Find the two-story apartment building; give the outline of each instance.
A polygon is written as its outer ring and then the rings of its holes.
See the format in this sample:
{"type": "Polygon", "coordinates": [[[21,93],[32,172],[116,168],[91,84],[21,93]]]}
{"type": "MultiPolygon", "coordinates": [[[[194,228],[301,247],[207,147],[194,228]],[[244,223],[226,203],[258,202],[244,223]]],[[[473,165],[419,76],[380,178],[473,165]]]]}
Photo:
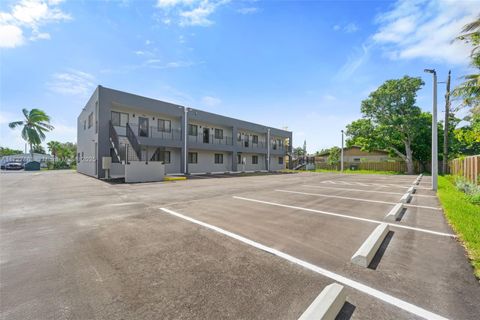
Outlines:
{"type": "Polygon", "coordinates": [[[102,157],[111,157],[112,161],[111,176],[121,177],[125,164],[135,161],[160,161],[164,163],[166,174],[184,174],[253,171],[275,171],[285,168],[286,158],[290,156],[289,147],[292,141],[292,132],[273,128],[149,98],[98,86],[78,117],[77,124],[77,171],[98,178],[105,178],[105,171],[102,167],[102,157]]]}

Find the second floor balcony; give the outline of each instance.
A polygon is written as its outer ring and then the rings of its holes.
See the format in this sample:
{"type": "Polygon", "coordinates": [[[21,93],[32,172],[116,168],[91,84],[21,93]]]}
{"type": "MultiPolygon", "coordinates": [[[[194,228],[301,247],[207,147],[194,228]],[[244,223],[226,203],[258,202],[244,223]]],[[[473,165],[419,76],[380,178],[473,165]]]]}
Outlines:
{"type": "Polygon", "coordinates": [[[213,134],[204,134],[202,135],[188,135],[188,141],[189,143],[198,144],[203,144],[222,145],[226,145],[230,146],[233,145],[232,141],[232,137],[224,136],[220,137],[213,134]]]}
{"type": "MultiPolygon", "coordinates": [[[[180,129],[175,128],[171,128],[168,131],[164,130],[160,130],[155,126],[145,126],[134,124],[129,123],[130,127],[136,136],[141,137],[149,138],[153,138],[165,140],[169,140],[182,141],[182,134],[180,129]]],[[[122,135],[121,131],[126,129],[121,127],[118,130],[116,126],[115,128],[120,135],[122,135]]]]}

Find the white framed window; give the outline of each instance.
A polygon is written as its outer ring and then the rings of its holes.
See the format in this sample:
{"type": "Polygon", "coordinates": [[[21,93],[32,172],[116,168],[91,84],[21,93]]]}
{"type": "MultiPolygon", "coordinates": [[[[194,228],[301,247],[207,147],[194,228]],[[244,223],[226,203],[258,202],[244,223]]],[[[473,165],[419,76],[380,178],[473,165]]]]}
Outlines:
{"type": "Polygon", "coordinates": [[[171,120],[159,119],[158,120],[158,131],[163,132],[171,132],[171,120]]]}
{"type": "Polygon", "coordinates": [[[197,136],[198,134],[198,127],[197,125],[189,124],[188,127],[188,135],[193,136],[197,136]]]}
{"type": "Polygon", "coordinates": [[[196,152],[189,152],[188,155],[188,163],[193,164],[199,163],[198,162],[198,153],[196,152]]]}
{"type": "Polygon", "coordinates": [[[223,154],[215,154],[214,163],[217,164],[223,164],[223,154]]]}
{"type": "Polygon", "coordinates": [[[91,128],[93,125],[93,112],[89,114],[88,119],[88,128],[91,128]]]}
{"type": "Polygon", "coordinates": [[[112,125],[114,126],[118,126],[125,127],[129,121],[129,114],[127,113],[119,112],[115,111],[111,111],[111,117],[112,125]]]}
{"type": "Polygon", "coordinates": [[[252,164],[258,164],[258,156],[254,155],[252,157],[252,164]]]}
{"type": "Polygon", "coordinates": [[[223,129],[215,129],[215,139],[223,139],[223,129]]]}

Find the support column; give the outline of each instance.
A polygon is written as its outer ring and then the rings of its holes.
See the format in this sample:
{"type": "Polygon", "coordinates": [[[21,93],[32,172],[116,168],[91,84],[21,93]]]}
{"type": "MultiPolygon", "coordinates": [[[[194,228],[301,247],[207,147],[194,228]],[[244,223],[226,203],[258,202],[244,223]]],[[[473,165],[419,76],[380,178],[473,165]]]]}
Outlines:
{"type": "Polygon", "coordinates": [[[237,140],[237,134],[238,130],[236,126],[232,127],[232,144],[233,148],[232,157],[232,163],[231,170],[234,172],[238,171],[237,162],[237,153],[238,149],[237,140]]]}
{"type": "Polygon", "coordinates": [[[181,117],[181,136],[182,140],[181,155],[181,173],[186,174],[188,174],[188,164],[186,160],[186,159],[188,155],[188,127],[187,123],[188,123],[187,111],[183,110],[185,111],[181,117]]]}

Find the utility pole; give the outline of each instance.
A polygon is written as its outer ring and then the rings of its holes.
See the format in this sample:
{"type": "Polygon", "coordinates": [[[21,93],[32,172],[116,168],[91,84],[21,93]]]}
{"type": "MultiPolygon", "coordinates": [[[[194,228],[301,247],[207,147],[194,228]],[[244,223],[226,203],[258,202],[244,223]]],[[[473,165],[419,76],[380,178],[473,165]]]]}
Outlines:
{"type": "Polygon", "coordinates": [[[443,155],[442,172],[443,174],[447,174],[448,166],[448,146],[449,128],[450,106],[450,88],[451,74],[451,70],[449,70],[448,75],[446,86],[445,103],[445,112],[444,135],[443,155]]]}
{"type": "Polygon", "coordinates": [[[432,145],[431,160],[432,168],[431,166],[432,184],[432,190],[437,192],[438,184],[438,148],[437,119],[437,75],[435,69],[425,69],[424,71],[433,75],[433,93],[432,116],[432,145]]]}
{"type": "Polygon", "coordinates": [[[342,137],[341,150],[341,171],[343,174],[344,168],[344,130],[341,130],[342,137]]]}

